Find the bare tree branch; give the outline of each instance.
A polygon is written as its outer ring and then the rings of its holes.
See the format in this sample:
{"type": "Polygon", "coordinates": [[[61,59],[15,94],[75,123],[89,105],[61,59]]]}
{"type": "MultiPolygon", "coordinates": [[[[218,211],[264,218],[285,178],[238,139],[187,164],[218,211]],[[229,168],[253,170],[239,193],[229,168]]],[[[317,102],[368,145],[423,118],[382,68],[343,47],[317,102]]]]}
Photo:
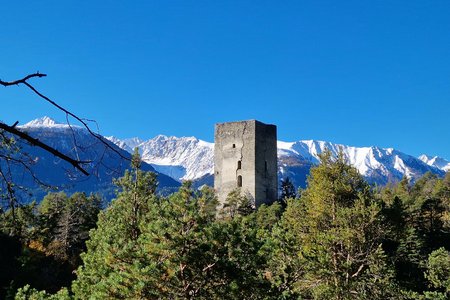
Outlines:
{"type": "Polygon", "coordinates": [[[7,162],[11,162],[17,165],[21,166],[32,176],[33,180],[39,184],[40,185],[48,189],[53,188],[52,186],[42,181],[37,177],[33,171],[30,166],[31,162],[20,159],[15,158],[7,155],[0,154],[0,159],[4,159],[7,162]]]}
{"type": "Polygon", "coordinates": [[[13,209],[12,211],[13,217],[14,215],[15,196],[14,189],[12,188],[12,184],[10,180],[8,180],[8,179],[1,168],[0,169],[0,175],[3,179],[7,186],[7,190],[9,199],[9,206],[13,209]]]}
{"type": "Polygon", "coordinates": [[[42,142],[38,139],[34,138],[23,132],[13,127],[0,122],[0,128],[25,140],[29,142],[33,145],[39,147],[71,164],[74,167],[87,176],[90,174],[87,171],[83,169],[81,165],[91,162],[89,161],[82,161],[73,159],[62,153],[56,149],[42,142]]]}
{"type": "Polygon", "coordinates": [[[46,74],[42,74],[38,72],[37,73],[31,74],[21,79],[10,82],[7,82],[0,80],[0,84],[6,87],[7,86],[23,84],[32,90],[37,95],[68,115],[74,118],[80,122],[88,131],[88,132],[102,143],[108,148],[113,151],[117,154],[123,159],[130,160],[126,157],[102,138],[102,136],[92,131],[88,125],[87,125],[86,121],[58,104],[46,96],[41,93],[35,88],[27,82],[27,80],[34,77],[38,77],[38,78],[47,76],[46,74]]]}
{"type": "Polygon", "coordinates": [[[23,84],[29,79],[34,77],[38,77],[38,78],[42,77],[46,77],[47,76],[46,74],[42,74],[38,72],[36,72],[36,73],[28,75],[25,77],[21,79],[9,82],[2,81],[0,78],[0,84],[6,87],[7,86],[23,84]]]}
{"type": "MultiPolygon", "coordinates": [[[[14,143],[12,136],[16,136],[21,139],[26,141],[32,145],[40,148],[60,159],[67,162],[77,170],[86,176],[90,175],[85,168],[84,164],[93,163],[93,168],[89,172],[95,174],[97,167],[103,166],[112,172],[118,172],[105,165],[102,161],[107,149],[111,150],[123,160],[130,161],[130,158],[125,155],[111,143],[103,138],[99,133],[98,124],[94,121],[85,118],[81,118],[67,109],[63,107],[40,92],[32,85],[28,81],[34,78],[46,77],[48,75],[37,72],[13,81],[4,81],[0,79],[0,85],[7,87],[17,85],[25,85],[35,94],[58,109],[65,113],[68,126],[72,132],[73,144],[75,154],[64,153],[44,142],[39,140],[39,137],[34,137],[19,127],[17,127],[18,121],[10,126],[0,121],[0,141],[4,141],[14,143]],[[89,149],[90,146],[79,146],[72,124],[70,124],[70,116],[82,124],[82,128],[86,129],[89,135],[93,136],[95,141],[104,145],[103,153],[99,162],[81,160],[78,150],[89,149]],[[95,133],[90,127],[90,122],[94,122],[97,129],[95,133]]],[[[23,188],[12,184],[12,176],[9,168],[11,163],[16,166],[18,165],[23,167],[24,171],[28,171],[36,182],[42,186],[49,188],[50,186],[42,182],[34,173],[30,166],[34,163],[34,159],[26,160],[22,157],[16,157],[6,154],[0,154],[0,160],[5,162],[9,170],[4,170],[0,169],[0,179],[5,181],[7,193],[5,196],[9,196],[10,206],[14,206],[15,198],[14,189],[23,188]]],[[[87,181],[90,177],[84,177],[87,181]]],[[[17,150],[12,149],[12,152],[21,150],[17,150]]]]}

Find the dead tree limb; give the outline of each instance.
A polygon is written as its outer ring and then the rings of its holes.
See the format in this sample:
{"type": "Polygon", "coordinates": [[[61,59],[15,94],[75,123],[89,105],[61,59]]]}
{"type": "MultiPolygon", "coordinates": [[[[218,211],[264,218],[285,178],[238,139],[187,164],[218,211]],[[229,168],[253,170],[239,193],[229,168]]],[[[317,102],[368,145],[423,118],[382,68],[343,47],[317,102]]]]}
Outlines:
{"type": "Polygon", "coordinates": [[[107,142],[106,142],[102,136],[92,131],[88,125],[84,120],[68,110],[58,104],[46,96],[41,93],[35,88],[30,84],[27,81],[32,78],[37,77],[39,78],[47,76],[46,74],[42,74],[38,72],[28,75],[21,79],[9,82],[7,82],[0,80],[0,84],[6,87],[7,86],[23,84],[25,85],[40,97],[68,115],[74,118],[80,122],[92,136],[93,136],[108,148],[117,154],[124,159],[129,160],[129,158],[125,157],[122,153],[113,147],[107,142]]]}
{"type": "Polygon", "coordinates": [[[84,161],[76,160],[62,153],[56,149],[40,141],[36,138],[34,138],[24,132],[23,132],[12,126],[10,126],[0,122],[0,129],[2,129],[21,138],[22,139],[27,141],[33,145],[39,147],[69,163],[85,175],[87,176],[90,174],[85,170],[83,169],[81,165],[90,162],[88,161],[84,161]]]}
{"type": "Polygon", "coordinates": [[[28,75],[25,77],[21,79],[9,82],[2,81],[0,78],[0,84],[6,87],[7,86],[23,84],[29,79],[34,77],[38,77],[38,78],[42,77],[46,77],[47,76],[46,74],[42,74],[38,72],[36,72],[36,73],[28,75]]]}

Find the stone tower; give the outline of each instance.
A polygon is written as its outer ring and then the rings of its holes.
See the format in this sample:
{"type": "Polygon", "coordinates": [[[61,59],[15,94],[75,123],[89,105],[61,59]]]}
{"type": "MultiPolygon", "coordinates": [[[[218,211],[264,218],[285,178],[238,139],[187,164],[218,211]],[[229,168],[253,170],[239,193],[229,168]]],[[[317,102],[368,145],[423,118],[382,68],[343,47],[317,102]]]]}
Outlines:
{"type": "Polygon", "coordinates": [[[231,122],[216,124],[215,128],[214,171],[214,186],[221,204],[223,204],[228,194],[236,188],[240,188],[243,194],[252,196],[257,207],[263,203],[269,204],[277,200],[278,193],[277,180],[277,135],[276,126],[265,124],[255,120],[247,120],[249,121],[231,122]]]}

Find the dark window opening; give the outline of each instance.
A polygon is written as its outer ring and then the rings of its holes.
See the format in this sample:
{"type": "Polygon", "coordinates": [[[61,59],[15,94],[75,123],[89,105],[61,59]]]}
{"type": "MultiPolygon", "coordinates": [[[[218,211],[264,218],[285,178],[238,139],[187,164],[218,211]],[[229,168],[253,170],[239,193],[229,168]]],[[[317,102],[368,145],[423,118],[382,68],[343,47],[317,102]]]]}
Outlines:
{"type": "Polygon", "coordinates": [[[237,168],[239,171],[241,168],[241,161],[238,161],[237,168]]]}
{"type": "Polygon", "coordinates": [[[216,174],[217,176],[219,173],[219,171],[217,171],[216,174]]]}
{"type": "Polygon", "coordinates": [[[237,178],[237,185],[238,187],[242,187],[242,177],[240,174],[237,178]]]}
{"type": "Polygon", "coordinates": [[[232,148],[236,148],[236,145],[234,144],[233,143],[232,148]]]}

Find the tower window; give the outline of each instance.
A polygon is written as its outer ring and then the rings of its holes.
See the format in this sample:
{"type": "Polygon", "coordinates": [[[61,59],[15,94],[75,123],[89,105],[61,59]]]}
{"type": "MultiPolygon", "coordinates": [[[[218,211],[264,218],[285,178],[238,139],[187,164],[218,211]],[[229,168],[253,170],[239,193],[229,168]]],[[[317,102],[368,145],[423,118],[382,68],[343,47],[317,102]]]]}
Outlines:
{"type": "Polygon", "coordinates": [[[242,177],[240,174],[237,178],[237,187],[242,187],[242,177]]]}
{"type": "Polygon", "coordinates": [[[232,144],[232,148],[236,148],[236,145],[234,144],[232,144]]]}
{"type": "Polygon", "coordinates": [[[240,170],[241,168],[241,164],[242,166],[240,159],[237,164],[237,169],[240,170]]]}

